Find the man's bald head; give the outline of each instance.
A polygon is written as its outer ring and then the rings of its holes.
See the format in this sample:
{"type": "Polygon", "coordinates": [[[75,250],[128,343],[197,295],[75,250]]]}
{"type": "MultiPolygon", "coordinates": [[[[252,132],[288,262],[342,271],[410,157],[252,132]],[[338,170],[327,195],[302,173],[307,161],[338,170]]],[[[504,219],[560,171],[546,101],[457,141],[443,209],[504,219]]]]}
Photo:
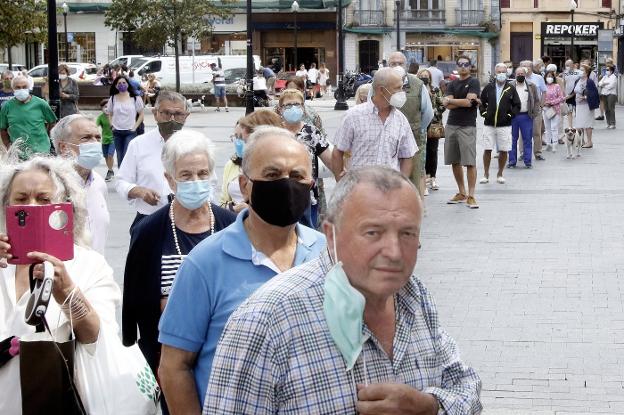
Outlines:
{"type": "Polygon", "coordinates": [[[243,173],[249,175],[250,172],[263,163],[268,162],[273,158],[277,158],[286,156],[291,157],[300,157],[307,160],[307,171],[311,177],[311,158],[306,146],[297,141],[292,133],[285,129],[277,127],[259,127],[254,133],[250,135],[246,143],[243,156],[242,167],[243,173]]]}

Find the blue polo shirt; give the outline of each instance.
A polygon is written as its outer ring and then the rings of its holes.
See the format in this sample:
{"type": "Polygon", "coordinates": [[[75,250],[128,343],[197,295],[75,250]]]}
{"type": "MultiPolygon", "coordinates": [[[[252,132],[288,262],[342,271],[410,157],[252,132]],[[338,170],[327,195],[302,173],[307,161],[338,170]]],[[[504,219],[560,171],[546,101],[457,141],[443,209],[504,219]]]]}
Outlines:
{"type": "MultiPolygon", "coordinates": [[[[243,221],[249,213],[245,210],[239,214],[235,222],[223,230],[205,239],[194,248],[182,263],[174,282],[171,293],[159,325],[159,343],[198,354],[194,374],[197,391],[202,407],[211,370],[212,362],[219,338],[231,313],[259,287],[277,274],[274,270],[252,259],[254,251],[243,225],[243,221]]],[[[296,230],[298,237],[294,267],[317,257],[326,246],[325,235],[297,223],[296,230]]]]}

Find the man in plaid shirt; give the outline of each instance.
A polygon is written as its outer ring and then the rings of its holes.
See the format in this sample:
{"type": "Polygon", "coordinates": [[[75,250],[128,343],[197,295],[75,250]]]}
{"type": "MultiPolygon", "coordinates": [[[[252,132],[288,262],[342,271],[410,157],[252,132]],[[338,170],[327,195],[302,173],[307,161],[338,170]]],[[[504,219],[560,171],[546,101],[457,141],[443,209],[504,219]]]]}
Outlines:
{"type": "Polygon", "coordinates": [[[328,209],[328,220],[323,225],[331,253],[325,252],[319,258],[277,276],[261,288],[232,314],[217,348],[203,410],[204,414],[401,414],[478,414],[482,408],[480,401],[481,382],[475,371],[461,361],[455,343],[440,326],[434,301],[424,286],[412,273],[416,262],[422,213],[422,205],[418,192],[407,178],[386,166],[349,170],[338,184],[328,209]],[[355,354],[347,361],[348,343],[342,342],[332,329],[343,323],[343,327],[354,328],[358,340],[355,354]],[[345,275],[342,290],[332,292],[331,282],[339,281],[337,275],[345,275]],[[343,308],[331,308],[347,292],[343,308]],[[360,312],[351,312],[356,303],[361,305],[360,312]],[[336,264],[336,256],[343,265],[336,264]]]}

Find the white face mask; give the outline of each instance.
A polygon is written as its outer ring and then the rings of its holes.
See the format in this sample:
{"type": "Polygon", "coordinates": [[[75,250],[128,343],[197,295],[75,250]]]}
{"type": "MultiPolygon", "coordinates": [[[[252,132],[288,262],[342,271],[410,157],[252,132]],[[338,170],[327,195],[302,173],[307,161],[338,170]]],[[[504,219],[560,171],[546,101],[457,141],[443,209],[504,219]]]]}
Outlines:
{"type": "Polygon", "coordinates": [[[59,74],[59,79],[61,80],[65,80],[67,79],[67,75],[65,74],[59,74]]]}
{"type": "Polygon", "coordinates": [[[406,76],[406,72],[405,68],[401,65],[397,66],[394,66],[392,69],[396,71],[401,77],[402,78],[404,78],[406,76]]]}
{"type": "Polygon", "coordinates": [[[30,93],[28,89],[16,89],[15,91],[14,89],[14,94],[15,98],[22,102],[27,100],[30,95],[30,93]]]}
{"type": "Polygon", "coordinates": [[[546,81],[548,84],[552,84],[554,81],[555,80],[551,77],[547,77],[546,80],[546,81]]]}
{"type": "MultiPolygon", "coordinates": [[[[406,93],[405,91],[400,91],[391,95],[390,99],[388,101],[389,104],[394,107],[398,109],[402,108],[406,102],[407,98],[406,93]]],[[[387,88],[386,91],[388,92],[387,88]]]]}

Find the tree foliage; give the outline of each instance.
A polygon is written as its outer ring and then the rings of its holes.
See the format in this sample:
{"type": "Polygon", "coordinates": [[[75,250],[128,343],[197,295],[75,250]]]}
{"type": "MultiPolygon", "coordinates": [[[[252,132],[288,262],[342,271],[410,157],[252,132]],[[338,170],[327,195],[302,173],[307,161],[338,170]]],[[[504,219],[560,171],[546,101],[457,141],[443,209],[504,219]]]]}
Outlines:
{"type": "Polygon", "coordinates": [[[0,48],[7,48],[28,42],[44,42],[47,38],[47,25],[46,2],[38,0],[2,0],[0,7],[0,48]]]}
{"type": "Polygon", "coordinates": [[[232,14],[227,6],[229,0],[218,2],[221,6],[217,8],[217,2],[212,0],[112,0],[111,6],[105,14],[105,25],[119,31],[133,32],[133,39],[140,45],[150,48],[161,48],[166,44],[175,47],[178,40],[188,37],[200,38],[211,31],[210,17],[228,17],[232,14]]]}

